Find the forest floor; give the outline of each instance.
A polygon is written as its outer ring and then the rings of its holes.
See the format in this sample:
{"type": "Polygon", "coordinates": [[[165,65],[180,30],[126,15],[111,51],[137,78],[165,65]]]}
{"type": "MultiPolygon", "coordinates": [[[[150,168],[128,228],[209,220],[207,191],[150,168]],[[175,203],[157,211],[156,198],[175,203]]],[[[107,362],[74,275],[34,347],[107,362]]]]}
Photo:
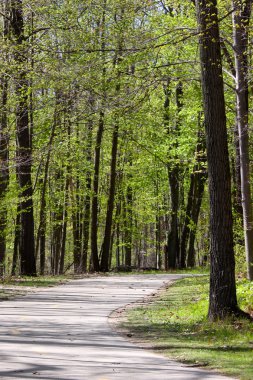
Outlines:
{"type": "Polygon", "coordinates": [[[195,380],[210,379],[223,380],[227,378],[216,373],[178,363],[155,353],[147,346],[145,350],[138,345],[134,344],[113,330],[108,320],[115,321],[115,313],[120,315],[123,306],[137,301],[145,303],[149,294],[155,296],[157,290],[171,281],[183,277],[180,275],[163,275],[98,276],[71,281],[59,286],[37,289],[24,296],[1,302],[0,330],[1,352],[1,360],[0,377],[6,380],[15,379],[40,379],[47,380],[51,379],[70,380],[108,380],[112,379],[125,380],[131,377],[135,380],[164,380],[168,379],[195,380]]]}

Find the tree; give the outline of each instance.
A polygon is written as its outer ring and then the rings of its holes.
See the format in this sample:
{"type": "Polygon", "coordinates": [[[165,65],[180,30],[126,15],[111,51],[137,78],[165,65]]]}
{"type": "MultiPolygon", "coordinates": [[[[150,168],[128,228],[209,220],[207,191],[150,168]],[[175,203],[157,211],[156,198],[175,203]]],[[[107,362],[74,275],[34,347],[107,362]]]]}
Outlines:
{"type": "Polygon", "coordinates": [[[253,281],[253,218],[251,194],[250,177],[249,137],[248,128],[248,111],[249,107],[248,92],[248,77],[249,73],[248,62],[248,30],[252,6],[252,0],[241,1],[235,0],[233,2],[233,34],[234,40],[235,62],[236,99],[236,108],[237,122],[239,142],[240,162],[241,188],[243,215],[243,219],[245,243],[247,270],[248,278],[253,281]]]}
{"type": "MultiPolygon", "coordinates": [[[[0,79],[1,91],[1,101],[0,124],[0,160],[1,164],[0,169],[0,233],[0,275],[3,275],[5,268],[6,242],[6,235],[7,214],[7,210],[5,204],[5,198],[8,187],[9,177],[9,172],[8,161],[9,157],[8,146],[8,142],[9,138],[7,130],[8,120],[7,106],[8,98],[8,84],[7,73],[3,73],[0,79]]],[[[3,13],[4,17],[3,22],[3,32],[2,39],[4,45],[7,42],[9,33],[9,1],[5,0],[3,4],[3,13]]],[[[5,59],[7,56],[5,53],[5,59]]]]}
{"type": "Polygon", "coordinates": [[[233,237],[231,191],[231,184],[227,138],[225,105],[223,80],[217,4],[217,0],[198,0],[196,1],[200,40],[199,44],[200,48],[201,71],[206,137],[210,203],[210,261],[211,267],[210,280],[209,317],[212,320],[221,319],[238,312],[236,293],[235,276],[235,263],[233,245],[233,237]]]}
{"type": "Polygon", "coordinates": [[[33,199],[33,192],[31,175],[32,165],[32,149],[31,144],[32,136],[29,127],[29,113],[28,100],[29,86],[26,66],[27,64],[27,48],[26,39],[24,33],[24,27],[23,8],[22,0],[13,0],[11,3],[11,22],[10,27],[16,43],[14,57],[16,65],[16,72],[15,79],[17,103],[16,110],[17,149],[17,172],[20,189],[20,210],[21,216],[20,241],[21,273],[24,275],[36,275],[35,251],[34,230],[33,199]]]}

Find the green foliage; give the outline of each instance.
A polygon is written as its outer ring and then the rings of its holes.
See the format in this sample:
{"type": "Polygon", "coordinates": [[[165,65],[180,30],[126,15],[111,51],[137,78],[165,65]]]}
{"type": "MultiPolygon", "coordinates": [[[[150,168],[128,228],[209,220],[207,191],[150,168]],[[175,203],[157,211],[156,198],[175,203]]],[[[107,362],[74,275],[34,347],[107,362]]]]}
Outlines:
{"type": "MultiPolygon", "coordinates": [[[[145,0],[140,2],[114,0],[81,2],[77,0],[47,1],[23,0],[25,42],[23,47],[25,62],[30,113],[30,129],[32,133],[32,147],[35,224],[36,236],[39,230],[43,187],[45,181],[46,248],[47,262],[50,267],[55,228],[63,226],[63,219],[67,221],[67,266],[71,264],[74,246],[73,237],[73,218],[77,215],[82,222],[85,197],[93,195],[92,189],[87,189],[87,173],[93,178],[93,167],[96,136],[101,110],[104,110],[104,133],[101,148],[101,165],[98,196],[99,208],[98,242],[100,247],[103,237],[108,194],[112,133],[116,118],[119,124],[119,146],[115,208],[120,207],[119,215],[114,214],[114,234],[116,223],[120,224],[121,240],[117,247],[114,238],[113,255],[119,246],[124,252],[127,215],[123,213],[127,190],[130,186],[133,194],[132,211],[132,247],[136,254],[143,244],[146,229],[153,230],[148,237],[149,253],[154,253],[154,244],[158,217],[161,223],[160,248],[166,243],[171,215],[170,195],[168,181],[168,168],[180,167],[180,197],[179,224],[181,230],[186,214],[187,193],[190,185],[189,177],[196,161],[195,151],[202,108],[200,77],[200,64],[197,57],[198,41],[195,8],[188,0],[174,0],[170,3],[145,0]],[[179,113],[176,96],[176,89],[179,82],[183,84],[182,107],[179,113]],[[92,124],[91,138],[92,142],[90,160],[88,156],[88,123],[92,124]],[[165,90],[169,91],[169,107],[165,110],[165,90]],[[46,178],[46,163],[50,152],[48,173],[46,178]]],[[[9,186],[0,206],[8,210],[8,218],[6,229],[7,261],[9,273],[12,260],[19,193],[16,174],[16,143],[15,116],[17,101],[15,93],[17,65],[14,58],[17,48],[11,36],[3,36],[3,27],[1,22],[0,31],[1,35],[0,82],[7,78],[8,86],[7,112],[8,116],[9,186]]],[[[231,157],[234,162],[234,101],[233,80],[228,63],[224,58],[225,91],[227,107],[228,133],[231,157]]],[[[196,229],[197,239],[195,246],[199,259],[208,252],[208,228],[209,208],[207,196],[205,192],[198,226],[190,221],[191,230],[196,229]]],[[[228,52],[233,56],[230,2],[219,1],[222,37],[227,41],[228,52]]],[[[243,255],[241,247],[236,245],[238,269],[243,272],[243,255]]],[[[236,237],[242,236],[240,223],[235,223],[236,237]]],[[[0,103],[0,117],[4,110],[0,103]]],[[[4,94],[1,86],[0,97],[4,94]]]]}

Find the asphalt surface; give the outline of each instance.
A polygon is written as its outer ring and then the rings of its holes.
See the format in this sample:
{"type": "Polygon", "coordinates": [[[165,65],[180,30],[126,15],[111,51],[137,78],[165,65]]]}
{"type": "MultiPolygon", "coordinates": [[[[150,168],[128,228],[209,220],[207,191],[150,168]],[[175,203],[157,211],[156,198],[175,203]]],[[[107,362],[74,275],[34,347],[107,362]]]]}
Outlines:
{"type": "Polygon", "coordinates": [[[223,380],[228,378],[196,368],[188,367],[167,359],[148,350],[143,349],[126,340],[111,329],[108,321],[108,317],[112,311],[126,304],[134,302],[156,290],[167,282],[178,277],[177,275],[148,275],[134,276],[121,276],[89,278],[73,281],[66,284],[52,288],[43,289],[11,301],[0,302],[1,313],[0,320],[0,379],[36,379],[83,380],[194,380],[210,379],[223,380]]]}

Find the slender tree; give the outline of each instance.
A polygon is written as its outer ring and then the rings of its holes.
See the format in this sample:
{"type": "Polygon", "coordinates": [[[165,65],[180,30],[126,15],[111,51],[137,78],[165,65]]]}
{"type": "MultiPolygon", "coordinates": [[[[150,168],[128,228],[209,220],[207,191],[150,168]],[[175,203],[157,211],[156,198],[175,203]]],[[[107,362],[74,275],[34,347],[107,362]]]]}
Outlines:
{"type": "Polygon", "coordinates": [[[249,107],[248,94],[248,76],[249,72],[248,65],[248,30],[252,6],[252,0],[243,1],[235,0],[233,2],[233,33],[234,39],[236,92],[236,109],[239,144],[240,160],[241,190],[243,214],[243,219],[245,243],[247,270],[248,278],[253,281],[253,218],[251,194],[250,177],[249,137],[248,128],[248,111],[249,107]]]}
{"type": "MultiPolygon", "coordinates": [[[[9,139],[7,130],[8,118],[7,108],[8,94],[8,84],[7,75],[4,73],[0,79],[1,93],[1,101],[0,124],[0,163],[1,161],[0,170],[0,236],[0,275],[4,275],[5,267],[6,239],[5,232],[7,221],[7,210],[4,204],[6,193],[8,188],[9,176],[9,165],[8,160],[9,156],[8,149],[8,141],[9,139]]],[[[3,44],[7,42],[9,34],[9,1],[5,0],[3,3],[3,34],[2,38],[3,44]]],[[[6,59],[6,53],[5,56],[6,59]]]]}

